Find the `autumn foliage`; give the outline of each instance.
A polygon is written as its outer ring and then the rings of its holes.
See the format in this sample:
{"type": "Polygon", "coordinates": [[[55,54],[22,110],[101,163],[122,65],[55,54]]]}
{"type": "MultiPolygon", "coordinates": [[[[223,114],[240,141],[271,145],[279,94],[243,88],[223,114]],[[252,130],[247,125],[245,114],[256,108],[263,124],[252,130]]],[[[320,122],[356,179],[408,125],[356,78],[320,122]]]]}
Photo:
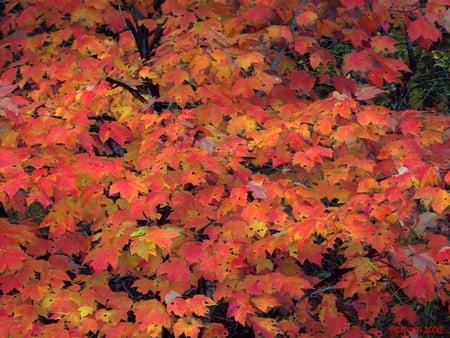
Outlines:
{"type": "MultiPolygon", "coordinates": [[[[448,312],[450,269],[449,213],[450,209],[450,119],[448,115],[411,109],[397,111],[374,102],[413,72],[407,58],[397,56],[402,43],[427,51],[449,34],[450,0],[411,1],[393,0],[289,1],[273,0],[199,1],[193,0],[135,1],[7,1],[1,10],[0,32],[0,217],[0,337],[225,337],[229,336],[284,337],[379,337],[393,328],[423,325],[420,312],[431,303],[448,312]]],[[[448,316],[433,323],[448,330],[448,316]]]]}

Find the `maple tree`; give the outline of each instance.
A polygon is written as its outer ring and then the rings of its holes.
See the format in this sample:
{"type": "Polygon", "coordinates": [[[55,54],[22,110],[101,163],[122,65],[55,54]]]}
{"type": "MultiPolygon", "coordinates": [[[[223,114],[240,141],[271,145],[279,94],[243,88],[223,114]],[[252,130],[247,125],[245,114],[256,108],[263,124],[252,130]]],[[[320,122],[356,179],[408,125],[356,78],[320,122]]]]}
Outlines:
{"type": "MultiPolygon", "coordinates": [[[[450,268],[449,214],[450,208],[450,117],[442,113],[377,105],[380,98],[387,103],[417,68],[404,53],[428,51],[449,36],[449,0],[409,1],[316,0],[312,1],[250,0],[235,1],[157,0],[104,1],[64,0],[53,1],[24,1],[2,3],[0,29],[0,227],[0,335],[7,337],[25,336],[154,337],[160,336],[213,337],[240,335],[264,337],[332,336],[369,337],[385,335],[389,327],[421,325],[421,309],[432,304],[448,312],[450,268]]],[[[441,318],[433,325],[450,328],[449,320],[441,318]]]]}

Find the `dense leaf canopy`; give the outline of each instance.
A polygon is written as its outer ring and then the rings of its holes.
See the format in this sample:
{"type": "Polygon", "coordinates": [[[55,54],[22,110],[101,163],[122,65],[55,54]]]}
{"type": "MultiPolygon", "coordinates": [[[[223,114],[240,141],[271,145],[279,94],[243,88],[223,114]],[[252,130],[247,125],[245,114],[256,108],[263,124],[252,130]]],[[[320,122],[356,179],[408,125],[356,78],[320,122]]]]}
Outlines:
{"type": "Polygon", "coordinates": [[[448,108],[450,8],[450,1],[278,0],[182,0],[148,1],[26,0],[0,2],[0,336],[5,337],[315,337],[376,337],[422,329],[434,333],[449,333],[450,227],[450,120],[448,108]]]}

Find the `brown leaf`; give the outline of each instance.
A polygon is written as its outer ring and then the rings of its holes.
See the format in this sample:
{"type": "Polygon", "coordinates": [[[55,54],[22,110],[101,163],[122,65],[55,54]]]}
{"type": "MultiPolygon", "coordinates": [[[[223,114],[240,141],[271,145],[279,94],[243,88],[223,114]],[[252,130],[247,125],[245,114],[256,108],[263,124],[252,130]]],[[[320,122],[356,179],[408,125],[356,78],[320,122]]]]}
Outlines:
{"type": "Polygon", "coordinates": [[[263,185],[254,181],[250,181],[247,186],[252,194],[254,198],[265,199],[267,198],[267,192],[263,185]]]}
{"type": "Polygon", "coordinates": [[[417,222],[413,227],[416,232],[421,235],[425,234],[426,228],[431,229],[435,227],[437,223],[437,214],[433,212],[426,212],[419,215],[419,218],[417,222]]]}

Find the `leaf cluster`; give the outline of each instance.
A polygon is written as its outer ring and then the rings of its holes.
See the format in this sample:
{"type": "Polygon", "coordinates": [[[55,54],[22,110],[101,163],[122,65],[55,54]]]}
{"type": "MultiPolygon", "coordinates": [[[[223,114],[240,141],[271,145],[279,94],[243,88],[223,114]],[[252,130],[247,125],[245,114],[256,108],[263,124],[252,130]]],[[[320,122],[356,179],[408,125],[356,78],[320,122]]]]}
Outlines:
{"type": "Polygon", "coordinates": [[[0,73],[0,336],[173,337],[365,337],[386,335],[418,326],[434,327],[447,334],[450,326],[445,312],[449,300],[450,120],[434,102],[436,85],[424,83],[447,66],[444,37],[448,32],[448,6],[437,0],[422,2],[344,0],[304,2],[292,1],[122,1],[118,3],[79,1],[32,1],[6,2],[1,10],[0,73]],[[422,106],[415,109],[396,110],[410,106],[420,101],[422,106]],[[427,91],[413,99],[419,85],[427,91]],[[420,111],[430,103],[437,112],[420,111]]]}

